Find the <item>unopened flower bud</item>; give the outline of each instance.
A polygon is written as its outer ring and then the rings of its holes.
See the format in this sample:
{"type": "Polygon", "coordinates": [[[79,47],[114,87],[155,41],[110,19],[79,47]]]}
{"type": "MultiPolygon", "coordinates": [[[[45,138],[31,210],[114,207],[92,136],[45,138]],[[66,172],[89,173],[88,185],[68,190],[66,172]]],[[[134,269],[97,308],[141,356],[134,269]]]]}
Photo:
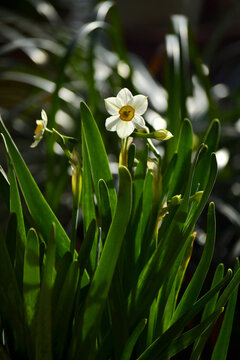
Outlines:
{"type": "Polygon", "coordinates": [[[171,132],[165,129],[161,129],[157,130],[153,132],[153,136],[156,140],[165,141],[173,137],[173,136],[171,132]]]}
{"type": "Polygon", "coordinates": [[[72,153],[70,163],[71,161],[72,173],[72,184],[73,200],[75,207],[78,207],[80,202],[81,189],[82,185],[81,165],[81,160],[79,155],[75,148],[74,148],[72,153]]]}

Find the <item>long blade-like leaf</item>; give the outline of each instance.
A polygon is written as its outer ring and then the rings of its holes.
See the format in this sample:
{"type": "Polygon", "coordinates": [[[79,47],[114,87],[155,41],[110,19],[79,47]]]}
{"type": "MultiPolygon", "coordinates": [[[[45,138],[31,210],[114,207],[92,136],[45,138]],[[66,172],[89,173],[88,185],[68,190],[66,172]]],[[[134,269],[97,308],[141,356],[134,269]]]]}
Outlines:
{"type": "Polygon", "coordinates": [[[23,159],[11,137],[6,128],[1,118],[0,119],[0,130],[3,134],[6,142],[7,150],[9,154],[18,180],[25,199],[27,205],[30,212],[40,231],[45,239],[48,239],[50,231],[51,231],[52,223],[56,223],[56,249],[58,257],[62,257],[67,250],[68,252],[70,245],[70,241],[67,235],[46,201],[43,196],[34,180],[23,159]]]}
{"type": "Polygon", "coordinates": [[[36,315],[36,306],[40,289],[40,277],[39,254],[39,243],[36,231],[34,229],[30,229],[27,236],[27,241],[24,260],[23,286],[25,308],[27,321],[30,326],[33,320],[36,315]]]}
{"type": "Polygon", "coordinates": [[[111,226],[105,243],[101,257],[90,287],[87,297],[83,316],[81,333],[82,335],[82,344],[79,348],[79,355],[86,354],[93,349],[93,345],[89,349],[89,345],[93,343],[105,303],[107,298],[117,262],[120,252],[127,224],[129,219],[131,208],[131,199],[132,195],[131,186],[131,177],[129,171],[123,165],[119,170],[120,183],[119,188],[118,202],[111,226]]]}
{"type": "Polygon", "coordinates": [[[103,179],[108,187],[109,193],[109,199],[112,212],[113,213],[116,203],[116,193],[113,182],[112,175],[110,171],[109,164],[106,152],[99,129],[94,119],[90,110],[87,105],[83,102],[81,102],[80,107],[84,138],[86,142],[87,149],[91,167],[95,192],[99,203],[98,180],[103,179]]]}

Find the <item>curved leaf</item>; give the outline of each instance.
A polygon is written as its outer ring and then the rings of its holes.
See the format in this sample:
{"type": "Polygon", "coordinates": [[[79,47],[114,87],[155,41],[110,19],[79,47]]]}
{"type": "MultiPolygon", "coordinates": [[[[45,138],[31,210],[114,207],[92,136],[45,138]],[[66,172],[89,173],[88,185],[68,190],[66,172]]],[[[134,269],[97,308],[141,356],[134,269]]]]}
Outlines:
{"type": "Polygon", "coordinates": [[[56,217],[46,201],[43,196],[34,180],[23,159],[11,137],[6,128],[1,118],[0,119],[0,130],[3,134],[5,139],[6,145],[7,150],[9,154],[18,180],[27,205],[30,213],[32,216],[38,228],[43,235],[44,239],[48,239],[51,231],[52,223],[56,223],[56,251],[58,257],[62,257],[66,251],[68,251],[70,247],[70,241],[67,235],[56,217]]]}

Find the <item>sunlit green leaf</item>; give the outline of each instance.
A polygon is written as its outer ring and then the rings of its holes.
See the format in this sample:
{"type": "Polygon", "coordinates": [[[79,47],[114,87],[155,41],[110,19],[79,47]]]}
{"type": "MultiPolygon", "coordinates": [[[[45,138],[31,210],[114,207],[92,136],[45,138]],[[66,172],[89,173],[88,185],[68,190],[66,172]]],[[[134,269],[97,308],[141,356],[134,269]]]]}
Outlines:
{"type": "Polygon", "coordinates": [[[93,180],[95,192],[99,203],[98,180],[103,179],[108,187],[110,204],[112,213],[113,213],[116,203],[116,193],[113,182],[112,175],[110,171],[109,165],[105,148],[102,139],[100,132],[94,119],[87,105],[82,101],[80,107],[81,114],[81,118],[83,129],[84,140],[85,140],[89,158],[93,180]]]}
{"type": "Polygon", "coordinates": [[[131,210],[131,175],[125,167],[120,167],[119,170],[120,184],[119,188],[118,201],[115,213],[113,219],[98,266],[93,278],[86,301],[81,327],[82,339],[82,346],[78,347],[82,354],[89,349],[89,344],[91,344],[94,338],[99,325],[99,321],[106,301],[116,265],[121,248],[122,243],[131,210]]]}

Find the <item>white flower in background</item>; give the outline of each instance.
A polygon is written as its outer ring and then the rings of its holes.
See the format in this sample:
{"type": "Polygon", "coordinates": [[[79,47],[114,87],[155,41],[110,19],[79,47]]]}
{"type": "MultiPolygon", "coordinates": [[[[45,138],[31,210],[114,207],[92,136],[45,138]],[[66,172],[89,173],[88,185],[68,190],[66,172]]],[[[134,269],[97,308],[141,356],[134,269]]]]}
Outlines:
{"type": "Polygon", "coordinates": [[[46,112],[43,109],[41,112],[41,120],[36,120],[36,124],[37,124],[36,128],[34,132],[34,141],[31,145],[31,149],[32,148],[36,147],[43,137],[43,135],[47,126],[48,119],[47,116],[46,112]]]}
{"type": "Polygon", "coordinates": [[[129,136],[135,129],[145,129],[145,122],[142,116],[145,112],[147,108],[148,104],[147,97],[143,95],[139,95],[133,96],[131,92],[127,88],[123,88],[125,89],[120,90],[116,97],[110,97],[105,100],[105,105],[108,112],[111,116],[106,119],[105,125],[107,130],[112,131],[116,131],[120,138],[125,138],[129,136]]]}

